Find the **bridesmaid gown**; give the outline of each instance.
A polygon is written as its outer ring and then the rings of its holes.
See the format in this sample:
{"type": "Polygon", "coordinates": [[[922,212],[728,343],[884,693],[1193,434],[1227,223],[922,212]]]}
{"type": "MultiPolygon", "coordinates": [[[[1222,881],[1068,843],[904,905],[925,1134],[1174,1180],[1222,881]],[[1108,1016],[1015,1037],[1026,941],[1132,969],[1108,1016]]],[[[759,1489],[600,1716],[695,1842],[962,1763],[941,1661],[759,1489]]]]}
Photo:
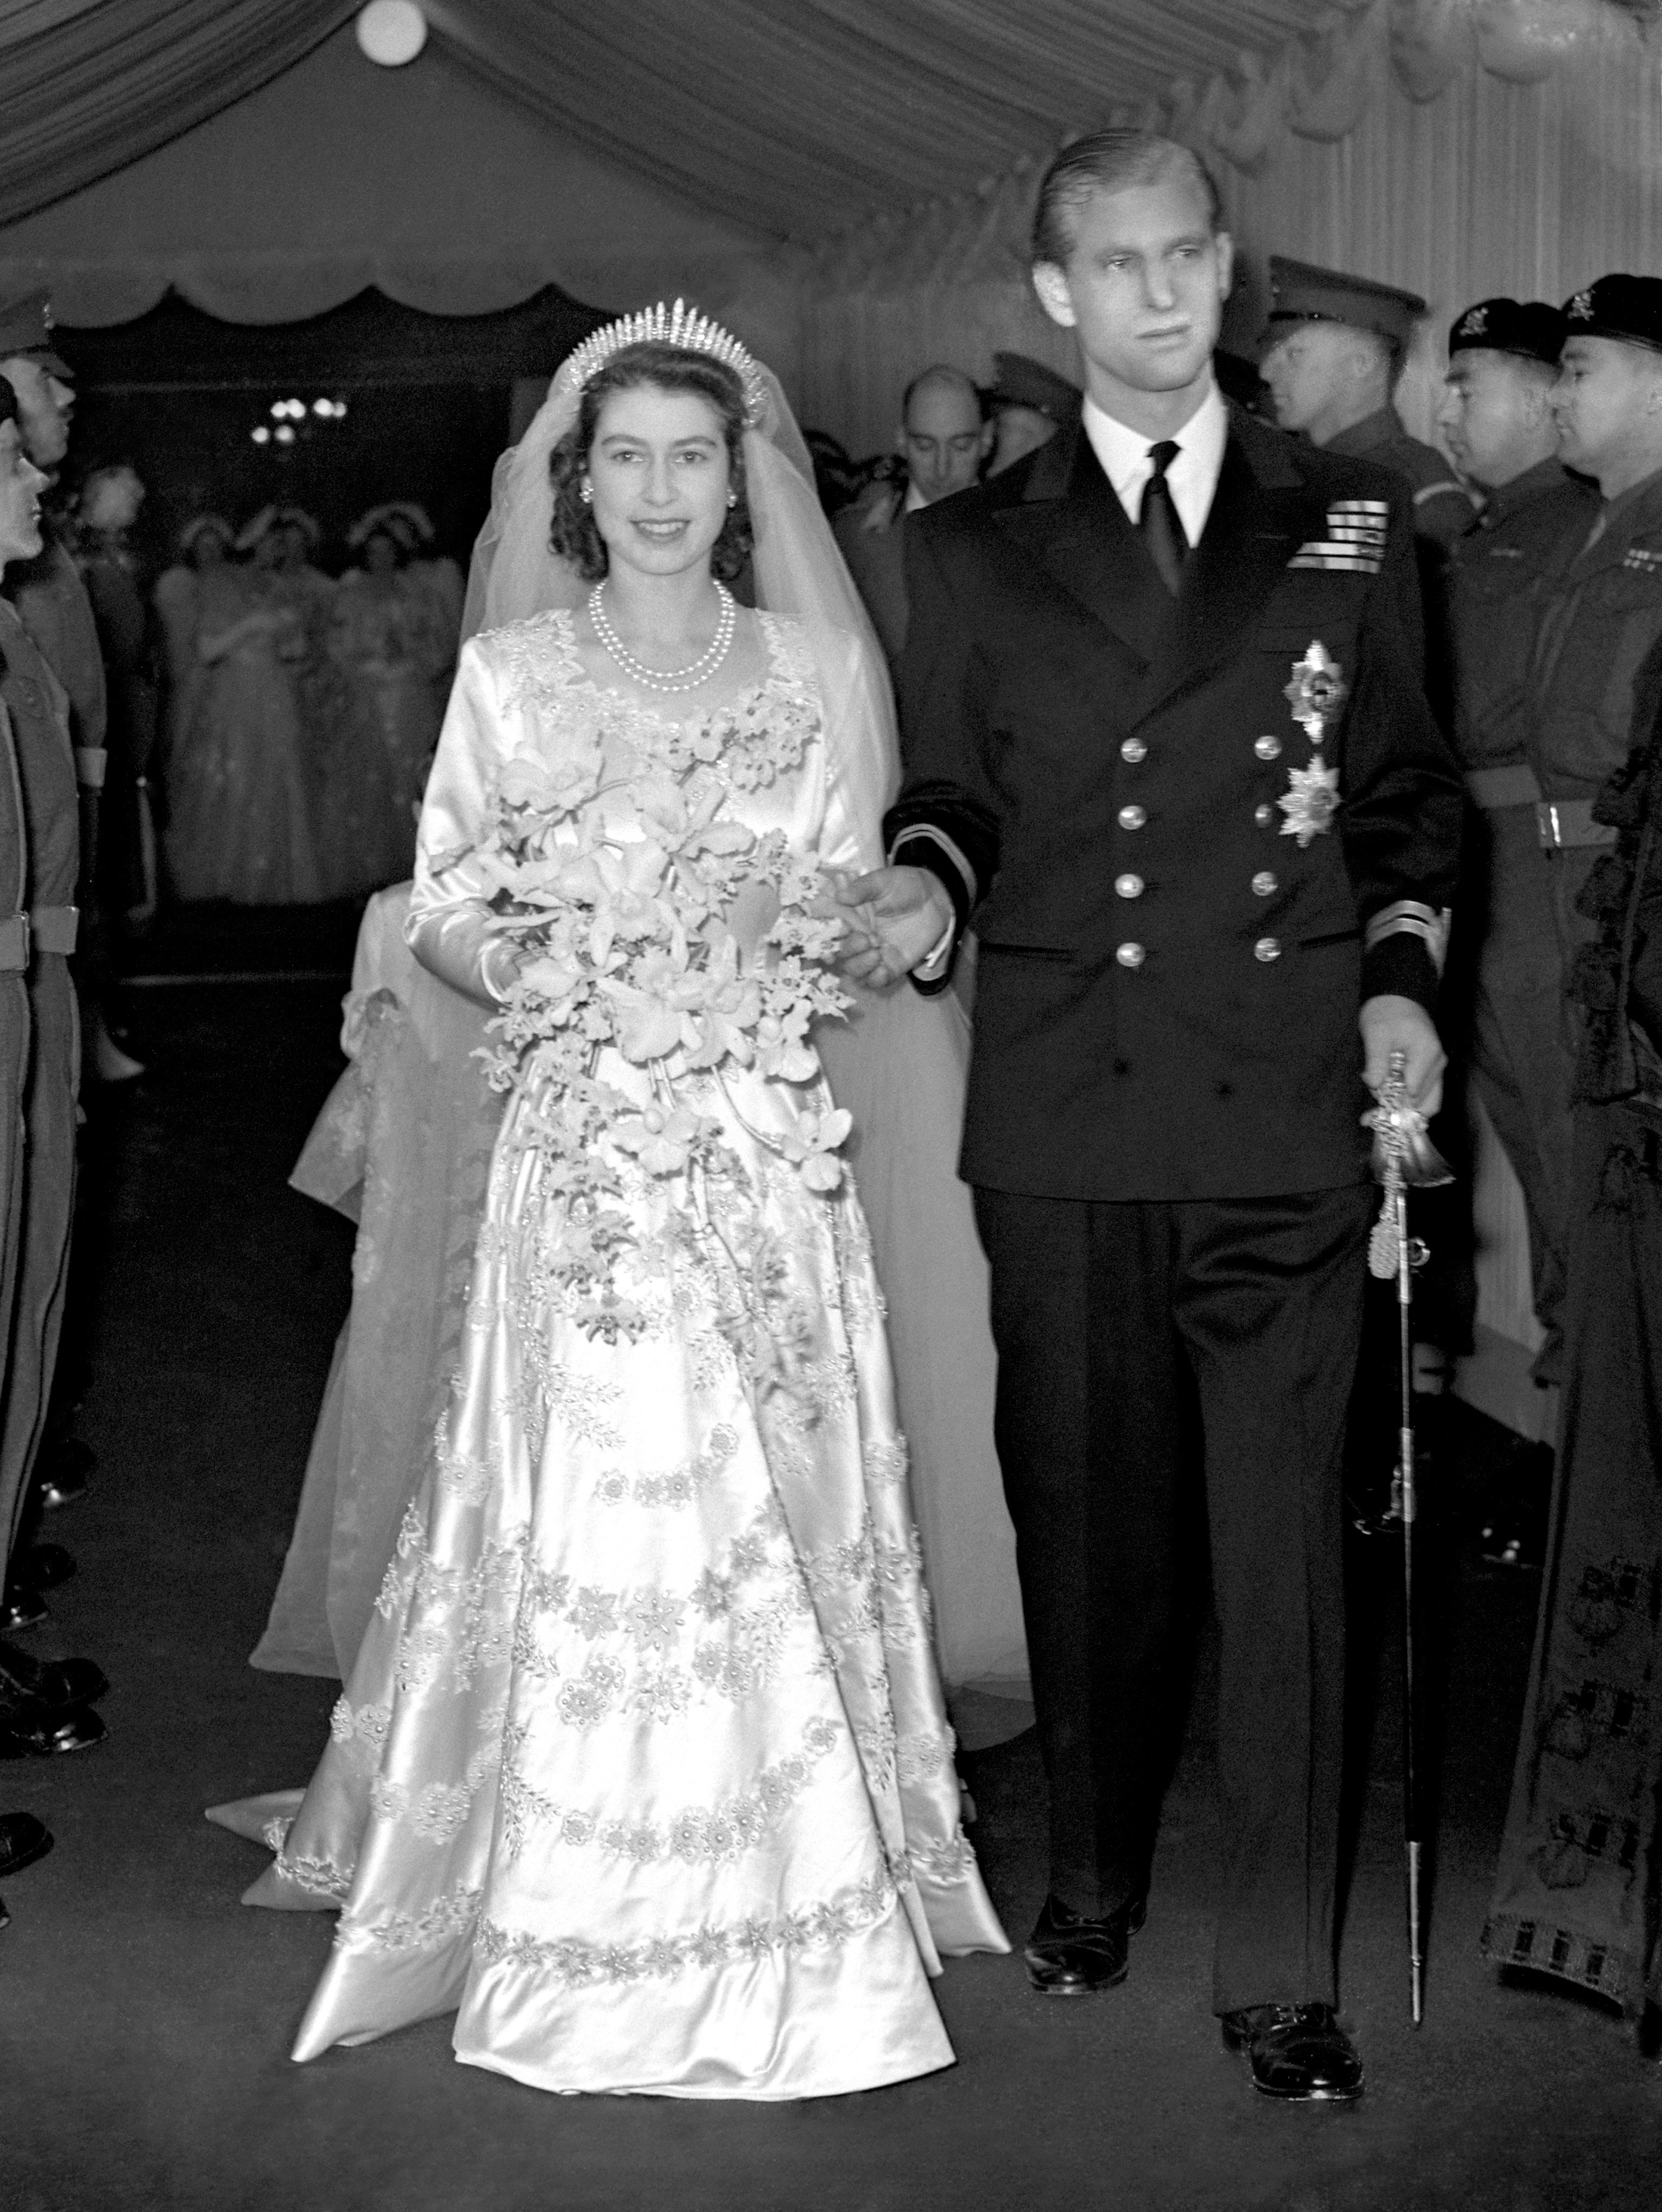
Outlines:
{"type": "MultiPolygon", "coordinates": [[[[869,1234],[852,1188],[810,1191],[777,1149],[830,1102],[822,1079],[791,1085],[742,1068],[696,1072],[659,1063],[679,1102],[716,1121],[737,1166],[690,1194],[686,1176],[650,1176],[622,1148],[615,1158],[634,1235],[619,1263],[620,1288],[648,1320],[641,1337],[588,1335],[550,1273],[563,1220],[555,1176],[524,1135],[543,1100],[530,1085],[511,1096],[494,1154],[454,1385],[314,1780],[248,1902],[342,1912],[334,1948],[294,2050],[298,2059],[455,2008],[458,2057],[545,2088],[770,2100],[868,2088],[949,2064],[952,2054],[927,1984],[943,1954],[1007,1948],[963,1832],[869,1234]],[[762,1345],[778,1352],[777,1388],[757,1377],[762,1345]]],[[[457,981],[475,975],[487,927],[484,881],[470,854],[501,769],[519,751],[550,764],[599,733],[607,771],[591,808],[664,774],[668,748],[694,741],[733,817],[829,868],[869,863],[877,836],[827,759],[816,665],[793,625],[763,616],[767,678],[685,727],[589,682],[562,611],[474,639],[465,649],[422,821],[411,935],[424,959],[457,981]],[[809,732],[798,766],[766,781],[731,774],[736,752],[786,723],[809,732]]],[[[606,1047],[598,1073],[646,1107],[653,1077],[606,1047]]]]}

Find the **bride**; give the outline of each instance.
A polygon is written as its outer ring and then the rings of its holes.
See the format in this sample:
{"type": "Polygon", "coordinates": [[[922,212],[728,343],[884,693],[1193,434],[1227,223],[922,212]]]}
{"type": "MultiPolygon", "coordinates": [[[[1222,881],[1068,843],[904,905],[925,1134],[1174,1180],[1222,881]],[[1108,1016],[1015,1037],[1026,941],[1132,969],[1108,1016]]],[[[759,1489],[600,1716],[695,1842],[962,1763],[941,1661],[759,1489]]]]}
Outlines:
{"type": "Polygon", "coordinates": [[[963,1836],[867,1230],[838,1157],[850,1117],[832,1108],[807,1033],[838,999],[827,890],[876,856],[887,737],[882,684],[778,387],[727,335],[677,309],[616,324],[579,348],[499,481],[488,599],[544,610],[476,637],[465,649],[422,817],[409,931],[416,957],[453,987],[499,1009],[495,1079],[507,1090],[455,1382],[318,1771],[250,1903],[342,1911],[337,1942],[294,2046],[298,2059],[453,2008],[458,2057],[546,2088],[779,2100],[871,2087],[951,2063],[927,1980],[943,1954],[1007,1948],[963,1836]],[[760,612],[741,610],[726,586],[749,555],[760,612]]]}

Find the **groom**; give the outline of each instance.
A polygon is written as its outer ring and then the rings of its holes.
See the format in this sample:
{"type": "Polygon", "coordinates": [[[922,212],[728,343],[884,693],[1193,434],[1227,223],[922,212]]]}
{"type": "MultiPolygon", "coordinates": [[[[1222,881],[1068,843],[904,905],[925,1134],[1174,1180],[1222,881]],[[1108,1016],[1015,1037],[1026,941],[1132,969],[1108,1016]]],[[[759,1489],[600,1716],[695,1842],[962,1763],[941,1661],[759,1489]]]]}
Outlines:
{"type": "Polygon", "coordinates": [[[1341,1440],[1357,1351],[1370,1197],[1361,1116],[1398,1051],[1415,1102],[1435,1108],[1443,1060],[1431,1013],[1460,823],[1459,785],[1421,691],[1410,510],[1398,479],[1293,441],[1223,403],[1210,368],[1232,263],[1211,179],[1187,149],[1137,131],[1107,131],[1076,142],[1044,179],[1036,214],[1034,281],[1046,313],[1078,335],[1088,380],[1083,418],[1004,475],[913,518],[907,557],[912,625],[901,680],[906,783],[886,825],[891,865],[852,886],[852,971],[939,988],[971,919],[980,939],[974,1038],[961,1162],[992,1267],[998,1450],[1016,1531],[1050,1810],[1050,1893],[1025,1954],[1035,1990],[1076,1996],[1122,1980],[1143,1916],[1190,1594],[1204,1575],[1186,1508],[1198,1462],[1222,1646],[1218,1748],[1223,1844],[1214,2006],[1262,2091],[1291,2100],[1355,2097],[1362,2065],[1336,2019],[1332,1917],[1342,1745],[1341,1440]]]}

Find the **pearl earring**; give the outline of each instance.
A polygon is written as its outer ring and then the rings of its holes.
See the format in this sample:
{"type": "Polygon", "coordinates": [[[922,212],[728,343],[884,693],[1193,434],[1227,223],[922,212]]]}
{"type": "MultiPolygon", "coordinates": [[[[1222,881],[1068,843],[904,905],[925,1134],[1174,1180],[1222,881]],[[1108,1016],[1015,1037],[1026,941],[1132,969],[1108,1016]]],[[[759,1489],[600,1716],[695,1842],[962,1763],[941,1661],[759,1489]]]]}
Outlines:
{"type": "Polygon", "coordinates": [[[586,506],[591,504],[593,496],[591,484],[585,481],[580,486],[579,495],[582,503],[586,506]]]}
{"type": "Polygon", "coordinates": [[[730,509],[736,507],[737,501],[737,495],[736,492],[730,490],[727,498],[727,505],[730,509]]]}

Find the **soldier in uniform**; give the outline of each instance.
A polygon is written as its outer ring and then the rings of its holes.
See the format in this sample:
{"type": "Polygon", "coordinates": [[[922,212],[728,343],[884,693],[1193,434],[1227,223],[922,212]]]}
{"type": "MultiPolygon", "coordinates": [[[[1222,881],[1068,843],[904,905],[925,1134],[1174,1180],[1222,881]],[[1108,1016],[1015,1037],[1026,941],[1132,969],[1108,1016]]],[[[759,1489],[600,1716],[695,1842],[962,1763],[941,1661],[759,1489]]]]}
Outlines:
{"type": "MultiPolygon", "coordinates": [[[[76,1106],[80,1063],[79,1012],[69,963],[79,936],[78,883],[81,857],[95,834],[95,796],[103,781],[106,692],[96,625],[84,586],[70,550],[48,532],[40,555],[7,574],[9,629],[32,662],[43,664],[64,702],[61,732],[37,707],[12,708],[28,817],[33,868],[31,904],[41,911],[33,932],[30,983],[34,1029],[27,1113],[30,1163],[11,1349],[0,1411],[0,1510],[15,1533],[39,1459],[66,1297],[75,1185],[76,1106]]],[[[20,431],[32,462],[49,474],[64,459],[73,399],[67,368],[55,350],[45,294],[0,306],[0,369],[17,392],[20,431]]],[[[45,1606],[28,1580],[29,1559],[15,1556],[4,1607],[8,1626],[25,1626],[43,1617],[45,1606]]],[[[17,679],[40,689],[33,670],[17,679]]]]}
{"type": "Polygon", "coordinates": [[[1566,550],[1578,549],[1592,524],[1598,498],[1586,482],[1568,476],[1558,458],[1557,426],[1549,401],[1566,328],[1562,311],[1547,304],[1496,298],[1477,302],[1453,321],[1439,423],[1458,465],[1486,495],[1483,508],[1452,549],[1449,577],[1454,744],[1476,811],[1460,929],[1472,943],[1471,1063],[1477,1089],[1520,1182],[1527,1210],[1535,1310],[1547,1336],[1535,1369],[1541,1380],[1557,1380],[1571,1145],[1571,1062],[1562,1014],[1563,974],[1536,811],[1543,794],[1528,753],[1532,726],[1529,673],[1539,617],[1538,587],[1566,550]]]}
{"type": "Polygon", "coordinates": [[[1411,1095],[1429,1111],[1440,1088],[1434,948],[1454,884],[1462,799],[1457,772],[1428,709],[1401,610],[1413,594],[1410,502],[1387,471],[1295,441],[1222,401],[1210,362],[1232,261],[1213,183],[1192,150],[1137,131],[1107,131],[1077,141],[1051,166],[1038,203],[1034,282],[1046,312],[1079,334],[1088,374],[1082,419],[1022,464],[908,525],[912,627],[901,682],[905,784],[888,824],[891,866],[848,888],[851,970],[865,981],[940,979],[971,917],[982,941],[961,1166],[992,1264],[998,1449],[1017,1540],[1040,1736],[1050,1786],[1051,1893],[1026,1953],[1035,1989],[1074,1997],[1120,1981],[1142,1917],[1170,1730],[1174,1646],[1198,1570],[1183,1542],[1192,1445],[1199,1437],[1222,1649],[1218,1753],[1225,1843],[1213,2004],[1259,2090],[1285,2099],[1347,2099],[1361,2091],[1362,2062],[1336,2020],[1332,1929],[1342,1729],[1341,1444],[1356,1355],[1371,1193],[1360,1115],[1400,1049],[1411,1095]]]}
{"type": "MultiPolygon", "coordinates": [[[[67,1090],[68,1158],[72,1167],[74,1128],[73,1061],[79,1041],[64,946],[78,848],[74,776],[64,693],[6,600],[0,598],[0,720],[10,741],[0,760],[0,1150],[3,1243],[0,1247],[0,1328],[6,1328],[5,1401],[9,1405],[15,1385],[38,1384],[39,1347],[26,1326],[33,1311],[23,1303],[32,1263],[39,1267],[37,1182],[62,1159],[48,1143],[44,1164],[36,1149],[59,1121],[67,1090]]],[[[43,1662],[0,1638],[0,1753],[70,1752],[99,1741],[104,1724],[87,1706],[107,1685],[90,1661],[43,1662]]],[[[47,478],[26,456],[13,386],[0,377],[0,568],[39,551],[39,499],[47,478]]],[[[15,1453],[0,1462],[0,1548],[9,1559],[21,1518],[27,1459],[15,1453]]]]}
{"type": "Polygon", "coordinates": [[[1271,392],[1279,424],[1336,454],[1366,459],[1393,471],[1411,486],[1415,537],[1447,550],[1473,519],[1473,503],[1441,453],[1407,434],[1392,401],[1416,321],[1428,312],[1425,301],[1405,290],[1278,256],[1270,257],[1271,304],[1260,371],[1271,392]]]}
{"type": "Polygon", "coordinates": [[[1614,831],[1593,818],[1592,802],[1606,779],[1624,763],[1629,750],[1635,676],[1662,630],[1662,279],[1617,273],[1603,277],[1566,303],[1566,340],[1552,398],[1562,462],[1596,482],[1602,497],[1584,534],[1573,534],[1543,589],[1531,678],[1535,733],[1530,752],[1543,794],[1536,810],[1541,848],[1545,855],[1563,973],[1567,980],[1579,949],[1597,934],[1593,921],[1580,911],[1580,896],[1601,849],[1614,842],[1614,831]]]}
{"type": "Polygon", "coordinates": [[[1045,365],[1015,351],[998,351],[994,356],[996,382],[983,392],[983,402],[993,424],[994,443],[986,473],[995,476],[1044,444],[1077,414],[1082,400],[1077,386],[1045,365]]]}

